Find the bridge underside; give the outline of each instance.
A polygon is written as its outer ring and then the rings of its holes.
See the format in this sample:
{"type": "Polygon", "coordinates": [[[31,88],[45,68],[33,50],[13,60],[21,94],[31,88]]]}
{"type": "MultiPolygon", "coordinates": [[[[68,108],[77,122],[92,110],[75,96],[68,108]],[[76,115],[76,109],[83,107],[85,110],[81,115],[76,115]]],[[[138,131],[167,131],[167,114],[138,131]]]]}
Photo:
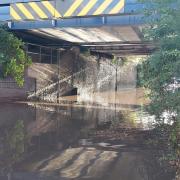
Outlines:
{"type": "Polygon", "coordinates": [[[141,32],[142,26],[102,26],[100,27],[77,27],[79,28],[71,27],[67,27],[59,28],[61,27],[49,28],[43,28],[24,30],[16,30],[16,34],[25,41],[29,43],[32,43],[59,48],[69,48],[73,46],[79,46],[89,48],[91,52],[98,53],[113,55],[117,56],[138,55],[145,55],[150,53],[155,50],[155,47],[151,44],[143,41],[141,32]]]}
{"type": "Polygon", "coordinates": [[[89,43],[94,42],[92,43],[99,42],[124,42],[128,41],[132,42],[133,41],[137,42],[141,42],[139,28],[131,26],[123,27],[115,26],[109,27],[111,26],[103,26],[105,27],[83,28],[73,28],[69,27],[65,28],[47,28],[33,29],[29,31],[32,32],[32,33],[50,37],[75,43],[89,43]]]}
{"type": "Polygon", "coordinates": [[[15,1],[15,3],[10,2],[9,9],[10,20],[8,24],[11,30],[15,31],[18,36],[28,43],[32,43],[59,48],[69,48],[75,46],[86,47],[93,53],[98,53],[118,56],[137,55],[141,55],[148,54],[155,50],[155,47],[151,44],[143,41],[141,30],[145,23],[140,12],[146,5],[135,0],[94,0],[90,1],[86,0],[68,0],[64,1],[60,0],[45,1],[36,0],[38,1],[27,0],[25,1],[15,1]]]}

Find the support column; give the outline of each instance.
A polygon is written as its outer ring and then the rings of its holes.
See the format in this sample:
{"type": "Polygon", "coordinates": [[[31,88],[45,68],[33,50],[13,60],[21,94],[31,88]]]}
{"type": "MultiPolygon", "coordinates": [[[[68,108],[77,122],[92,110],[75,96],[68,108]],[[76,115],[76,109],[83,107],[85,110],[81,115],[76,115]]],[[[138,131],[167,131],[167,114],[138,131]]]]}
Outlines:
{"type": "Polygon", "coordinates": [[[43,62],[42,61],[42,47],[40,45],[40,56],[39,63],[43,62]]]}
{"type": "Polygon", "coordinates": [[[73,89],[74,81],[74,73],[76,73],[77,69],[77,67],[76,69],[78,59],[80,52],[80,48],[75,46],[76,47],[72,47],[71,51],[72,49],[72,51],[75,55],[75,57],[72,63],[72,71],[71,82],[71,86],[73,89]]]}
{"type": "Polygon", "coordinates": [[[57,58],[58,58],[57,62],[58,66],[58,78],[57,91],[57,103],[61,102],[59,101],[60,95],[60,50],[58,50],[57,58]]]}

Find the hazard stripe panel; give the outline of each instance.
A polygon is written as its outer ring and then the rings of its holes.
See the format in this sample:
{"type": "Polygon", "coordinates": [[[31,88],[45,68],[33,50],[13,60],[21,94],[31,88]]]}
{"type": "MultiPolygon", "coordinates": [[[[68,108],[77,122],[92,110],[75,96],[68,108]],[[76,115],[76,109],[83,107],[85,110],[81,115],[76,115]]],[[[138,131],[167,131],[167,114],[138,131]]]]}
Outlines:
{"type": "Polygon", "coordinates": [[[115,14],[124,13],[125,0],[64,0],[66,1],[58,0],[45,0],[43,1],[34,2],[18,3],[14,3],[10,5],[10,11],[11,19],[17,21],[29,20],[46,19],[56,19],[60,18],[77,17],[104,15],[110,15],[115,14]]]}

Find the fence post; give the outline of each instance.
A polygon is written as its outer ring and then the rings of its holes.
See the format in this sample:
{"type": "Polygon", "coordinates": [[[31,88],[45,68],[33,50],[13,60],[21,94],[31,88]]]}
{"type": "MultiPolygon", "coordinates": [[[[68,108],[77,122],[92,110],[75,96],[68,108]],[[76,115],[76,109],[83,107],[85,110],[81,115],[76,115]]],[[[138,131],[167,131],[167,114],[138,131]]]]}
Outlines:
{"type": "Polygon", "coordinates": [[[35,87],[34,92],[35,90],[35,95],[36,97],[37,89],[37,79],[35,78],[34,84],[35,82],[35,87]]]}
{"type": "Polygon", "coordinates": [[[57,93],[57,103],[59,103],[60,91],[60,50],[58,50],[58,63],[57,61],[58,67],[58,80],[57,93]]]}

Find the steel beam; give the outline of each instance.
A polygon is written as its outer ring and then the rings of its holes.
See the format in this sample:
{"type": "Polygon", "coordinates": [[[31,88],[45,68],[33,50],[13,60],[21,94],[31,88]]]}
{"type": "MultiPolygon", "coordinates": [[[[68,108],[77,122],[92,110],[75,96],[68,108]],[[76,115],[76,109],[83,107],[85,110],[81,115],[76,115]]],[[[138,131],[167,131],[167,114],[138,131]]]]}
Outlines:
{"type": "Polygon", "coordinates": [[[10,19],[9,13],[10,15],[9,7],[7,6],[3,6],[1,7],[0,8],[0,21],[6,21],[10,19]]]}
{"type": "Polygon", "coordinates": [[[75,17],[96,16],[101,15],[107,15],[120,14],[124,13],[125,0],[89,0],[91,1],[83,0],[64,0],[66,1],[58,0],[42,0],[44,1],[35,2],[31,2],[31,1],[27,2],[15,3],[10,4],[10,15],[12,20],[19,21],[25,20],[52,19],[66,18],[75,17]]]}
{"type": "Polygon", "coordinates": [[[70,27],[92,27],[111,26],[131,26],[135,25],[136,26],[144,24],[143,15],[125,15],[123,16],[110,16],[96,17],[76,18],[66,19],[54,20],[34,21],[14,22],[9,22],[9,28],[16,30],[17,29],[22,29],[20,30],[29,29],[50,28],[54,28],[59,27],[57,28],[70,27]]]}
{"type": "MultiPolygon", "coordinates": [[[[12,21],[10,14],[10,5],[14,3],[21,2],[28,2],[41,1],[39,0],[4,0],[0,1],[0,20],[3,21],[12,21]]],[[[145,4],[137,2],[137,0],[125,0],[124,11],[123,15],[127,15],[132,14],[130,15],[136,14],[142,12],[142,11],[145,7],[147,8],[149,7],[147,3],[145,4]]],[[[49,18],[50,21],[53,18],[49,18]]],[[[36,18],[35,21],[37,20],[36,18]]],[[[30,23],[31,25],[31,22],[30,23]]]]}
{"type": "Polygon", "coordinates": [[[23,2],[36,1],[41,1],[39,0],[1,0],[0,3],[1,4],[9,4],[14,3],[23,2]]]}

